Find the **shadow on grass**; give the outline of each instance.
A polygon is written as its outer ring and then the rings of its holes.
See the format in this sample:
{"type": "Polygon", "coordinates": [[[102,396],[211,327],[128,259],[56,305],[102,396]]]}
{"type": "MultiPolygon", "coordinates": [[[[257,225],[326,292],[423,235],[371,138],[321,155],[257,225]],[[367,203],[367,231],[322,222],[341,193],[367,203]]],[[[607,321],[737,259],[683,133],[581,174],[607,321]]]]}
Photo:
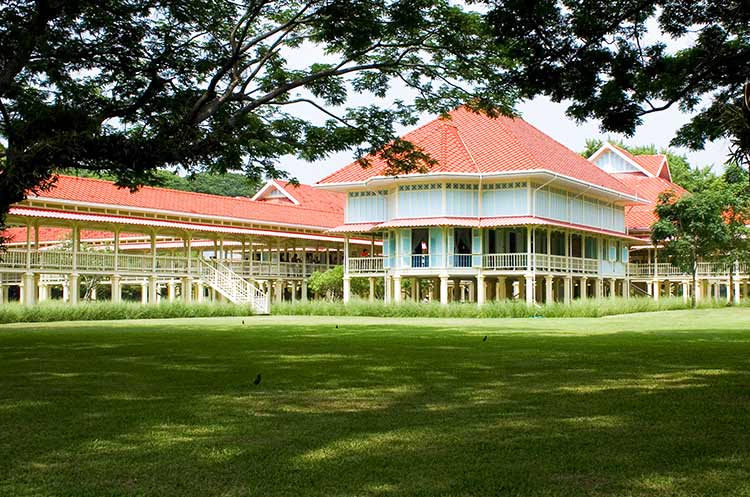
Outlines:
{"type": "Polygon", "coordinates": [[[322,334],[319,325],[253,329],[215,328],[209,333],[187,326],[172,334],[145,323],[127,334],[90,325],[61,333],[11,333],[0,336],[0,470],[0,495],[324,495],[329,496],[390,495],[693,495],[734,496],[750,493],[750,335],[738,331],[696,330],[692,333],[623,333],[595,336],[541,336],[537,334],[503,334],[482,342],[478,335],[448,328],[383,325],[376,330],[353,325],[322,334]],[[259,371],[264,379],[257,388],[251,381],[259,371]]]}

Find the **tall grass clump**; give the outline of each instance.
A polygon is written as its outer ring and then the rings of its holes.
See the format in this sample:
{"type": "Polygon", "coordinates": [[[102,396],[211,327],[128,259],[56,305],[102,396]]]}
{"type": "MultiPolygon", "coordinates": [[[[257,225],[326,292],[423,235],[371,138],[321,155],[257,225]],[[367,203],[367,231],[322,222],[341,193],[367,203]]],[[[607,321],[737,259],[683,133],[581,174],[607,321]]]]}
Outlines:
{"type": "Polygon", "coordinates": [[[166,302],[155,305],[147,305],[130,302],[117,303],[105,302],[89,302],[72,305],[60,302],[44,302],[33,306],[26,306],[15,303],[0,306],[0,324],[19,322],[85,321],[104,320],[179,318],[237,316],[248,316],[254,314],[250,306],[227,303],[200,303],[166,302]]]}
{"type": "MultiPolygon", "coordinates": [[[[272,307],[272,314],[283,315],[361,316],[382,317],[428,317],[451,318],[519,318],[542,317],[556,318],[601,317],[611,315],[689,309],[690,305],[679,298],[663,298],[658,301],[644,297],[634,297],[629,299],[620,298],[599,300],[595,299],[577,300],[569,304],[558,303],[537,305],[528,305],[523,301],[514,301],[510,300],[488,303],[481,306],[468,303],[454,303],[444,306],[436,302],[424,303],[416,303],[412,301],[404,301],[398,304],[390,304],[354,299],[347,304],[337,301],[319,301],[275,303],[272,307]]],[[[704,300],[698,303],[699,308],[725,307],[726,301],[704,300]]]]}

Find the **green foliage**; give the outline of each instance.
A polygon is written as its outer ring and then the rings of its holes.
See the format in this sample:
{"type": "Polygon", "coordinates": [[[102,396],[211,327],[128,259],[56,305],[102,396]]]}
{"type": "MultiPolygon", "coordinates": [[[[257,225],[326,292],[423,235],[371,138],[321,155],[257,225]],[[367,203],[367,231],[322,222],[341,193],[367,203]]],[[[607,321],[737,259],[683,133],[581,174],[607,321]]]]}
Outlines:
{"type": "MultiPolygon", "coordinates": [[[[597,299],[577,300],[569,304],[557,303],[548,305],[530,306],[521,301],[511,301],[491,302],[484,305],[454,303],[447,305],[436,303],[417,303],[410,301],[405,301],[398,304],[385,304],[381,301],[371,303],[363,300],[354,299],[349,303],[316,301],[273,304],[271,314],[278,315],[362,316],[383,317],[455,318],[565,318],[600,317],[612,315],[685,309],[689,307],[681,298],[664,298],[657,301],[650,298],[635,297],[630,299],[597,299]]],[[[700,308],[721,307],[726,304],[722,301],[703,300],[699,304],[700,308]]]]}
{"type": "Polygon", "coordinates": [[[23,199],[28,191],[48,189],[56,172],[78,168],[113,176],[121,186],[132,188],[159,182],[159,169],[217,173],[241,170],[251,179],[284,176],[277,168],[278,158],[292,154],[306,160],[321,159],[336,151],[351,150],[359,157],[371,152],[383,157],[394,171],[419,169],[428,159],[420,148],[398,143],[397,150],[390,150],[397,125],[413,125],[422,112],[444,112],[465,103],[475,111],[512,114],[516,93],[499,77],[509,63],[503,50],[494,45],[484,16],[473,7],[445,0],[417,1],[402,0],[249,2],[202,0],[134,2],[125,0],[83,0],[67,2],[20,0],[0,8],[0,139],[6,147],[0,154],[4,163],[0,180],[0,228],[10,205],[23,199]],[[417,96],[410,103],[386,98],[393,82],[406,86],[417,96]]]}
{"type": "Polygon", "coordinates": [[[522,0],[500,0],[492,2],[488,16],[499,44],[509,48],[509,55],[516,61],[507,78],[524,98],[544,94],[556,102],[571,101],[566,112],[577,120],[600,119],[604,130],[632,135],[644,116],[673,106],[695,114],[679,131],[671,143],[696,149],[703,148],[706,142],[722,138],[729,138],[736,162],[746,164],[750,155],[750,96],[742,96],[748,72],[738,69],[750,67],[750,3],[742,0],[711,1],[649,0],[639,2],[602,0],[575,2],[548,0],[529,2],[522,0]],[[687,46],[677,51],[668,51],[665,38],[675,39],[687,46]]]}
{"type": "MultiPolygon", "coordinates": [[[[698,261],[718,260],[730,240],[724,215],[731,202],[731,193],[721,190],[709,190],[678,197],[671,191],[661,193],[655,210],[659,220],[651,227],[651,237],[654,245],[662,245],[671,262],[683,271],[692,275],[693,287],[695,286],[698,261]]],[[[693,293],[692,300],[695,306],[695,297],[693,293]]]]}
{"type": "MultiPolygon", "coordinates": [[[[312,291],[329,300],[340,300],[343,296],[343,279],[344,271],[343,266],[339,265],[332,268],[324,272],[317,271],[312,274],[308,282],[308,288],[312,291]]],[[[357,295],[362,296],[369,295],[369,282],[367,278],[358,278],[350,278],[350,288],[352,295],[357,295]]],[[[375,295],[377,298],[381,298],[383,294],[383,281],[381,277],[376,280],[375,295]]]]}
{"type": "Polygon", "coordinates": [[[253,314],[252,309],[247,306],[224,303],[198,303],[164,302],[157,305],[145,305],[137,303],[88,302],[72,305],[60,302],[49,301],[32,306],[26,306],[19,304],[7,304],[0,306],[0,323],[30,322],[79,321],[145,319],[181,318],[235,316],[248,316],[253,314]]]}
{"type": "MultiPolygon", "coordinates": [[[[197,173],[185,177],[165,170],[154,171],[154,179],[150,184],[177,190],[233,197],[252,197],[262,185],[261,181],[252,179],[242,174],[228,172],[219,174],[197,173]]],[[[74,169],[65,173],[82,177],[92,177],[114,181],[118,179],[111,175],[79,169],[74,169]]]]}

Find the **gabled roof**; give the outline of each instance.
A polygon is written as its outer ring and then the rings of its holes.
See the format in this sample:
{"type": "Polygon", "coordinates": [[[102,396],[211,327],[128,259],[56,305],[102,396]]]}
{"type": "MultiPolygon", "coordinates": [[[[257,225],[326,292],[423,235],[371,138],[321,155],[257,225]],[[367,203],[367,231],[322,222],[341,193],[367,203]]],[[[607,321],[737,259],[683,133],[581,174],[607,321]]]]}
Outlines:
{"type": "Polygon", "coordinates": [[[109,181],[60,175],[52,190],[35,195],[30,195],[29,199],[39,198],[111,206],[120,206],[131,207],[135,210],[153,210],[189,214],[197,217],[206,216],[233,218],[265,224],[278,224],[329,228],[343,224],[344,197],[340,194],[336,197],[315,191],[324,200],[318,201],[309,198],[301,200],[301,205],[281,205],[257,201],[242,197],[228,197],[154,187],[144,187],[132,193],[127,189],[119,188],[109,181]]]}
{"type": "MultiPolygon", "coordinates": [[[[464,107],[460,107],[449,114],[450,119],[438,118],[404,135],[404,139],[421,147],[438,163],[429,168],[429,174],[453,173],[496,174],[519,172],[547,172],[564,176],[580,182],[604,188],[620,194],[634,196],[635,192],[590,162],[521,119],[502,116],[495,118],[472,112],[464,107]]],[[[372,165],[365,169],[355,162],[321,180],[318,185],[363,183],[372,178],[386,175],[386,164],[379,157],[370,157],[372,165]]]]}
{"type": "Polygon", "coordinates": [[[638,196],[649,203],[646,204],[635,205],[626,207],[625,211],[626,215],[626,224],[629,230],[649,230],[651,225],[657,220],[655,209],[658,197],[661,193],[670,190],[681,196],[689,192],[679,185],[666,180],[661,177],[655,177],[645,176],[639,173],[620,173],[615,175],[622,182],[629,185],[638,192],[638,196]]]}
{"type": "Polygon", "coordinates": [[[635,155],[624,148],[609,142],[605,142],[596,152],[589,157],[589,160],[593,162],[601,155],[606,152],[616,153],[647,176],[661,177],[667,181],[671,181],[671,174],[669,169],[667,156],[664,154],[647,154],[635,155]]]}

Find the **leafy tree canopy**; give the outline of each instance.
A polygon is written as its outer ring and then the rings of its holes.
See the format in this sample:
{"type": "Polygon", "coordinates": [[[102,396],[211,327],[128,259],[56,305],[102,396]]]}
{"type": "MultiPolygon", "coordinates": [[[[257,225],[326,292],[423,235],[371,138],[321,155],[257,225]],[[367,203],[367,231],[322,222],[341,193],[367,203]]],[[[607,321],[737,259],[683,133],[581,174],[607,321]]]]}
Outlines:
{"type": "MultiPolygon", "coordinates": [[[[159,170],[154,172],[156,180],[155,184],[168,188],[185,191],[235,197],[251,197],[262,187],[262,182],[249,178],[245,175],[229,172],[220,174],[198,173],[185,177],[165,170],[159,170]]],[[[116,181],[115,177],[111,175],[101,174],[85,170],[77,169],[65,172],[76,176],[92,177],[116,181]]]]}
{"type": "MultiPolygon", "coordinates": [[[[20,0],[4,3],[0,10],[0,136],[4,149],[0,151],[0,227],[10,205],[23,199],[28,190],[48,187],[56,172],[75,168],[111,174],[121,186],[133,187],[158,181],[157,169],[181,167],[190,172],[222,172],[239,169],[252,178],[283,176],[276,166],[276,159],[289,153],[313,161],[336,151],[355,150],[358,155],[380,150],[395,138],[394,125],[412,125],[421,111],[445,112],[464,102],[476,111],[511,113],[515,95],[500,76],[508,63],[491,41],[485,18],[473,8],[447,0],[250,0],[243,2],[228,0],[20,0]],[[396,81],[413,90],[417,97],[409,102],[388,100],[390,87],[396,81]],[[318,112],[319,119],[299,118],[299,106],[318,112]],[[358,105],[352,102],[366,101],[382,104],[358,105]]],[[[395,171],[422,168],[426,158],[421,150],[397,141],[382,152],[395,171]]]]}
{"type": "Polygon", "coordinates": [[[496,0],[488,17],[494,27],[497,41],[509,49],[509,55],[518,62],[508,76],[523,98],[544,94],[556,102],[569,101],[568,114],[577,120],[600,119],[604,130],[632,135],[644,116],[674,106],[684,111],[697,112],[690,122],[679,130],[672,143],[700,150],[706,142],[724,137],[730,139],[734,161],[744,165],[750,161],[750,89],[745,87],[750,65],[750,4],[745,0],[636,0],[595,0],[583,2],[560,0],[496,0]],[[670,52],[664,41],[668,37],[690,43],[687,48],[670,52]],[[658,31],[645,36],[649,26],[656,26],[658,31]]]}
{"type": "MultiPolygon", "coordinates": [[[[712,171],[710,166],[694,167],[689,164],[687,157],[676,153],[667,148],[658,150],[655,145],[629,145],[617,140],[607,140],[635,155],[646,155],[663,154],[667,155],[672,181],[691,192],[699,192],[719,186],[719,177],[712,171]]],[[[581,155],[588,158],[600,148],[604,142],[599,139],[587,139],[585,147],[581,155]]]]}

